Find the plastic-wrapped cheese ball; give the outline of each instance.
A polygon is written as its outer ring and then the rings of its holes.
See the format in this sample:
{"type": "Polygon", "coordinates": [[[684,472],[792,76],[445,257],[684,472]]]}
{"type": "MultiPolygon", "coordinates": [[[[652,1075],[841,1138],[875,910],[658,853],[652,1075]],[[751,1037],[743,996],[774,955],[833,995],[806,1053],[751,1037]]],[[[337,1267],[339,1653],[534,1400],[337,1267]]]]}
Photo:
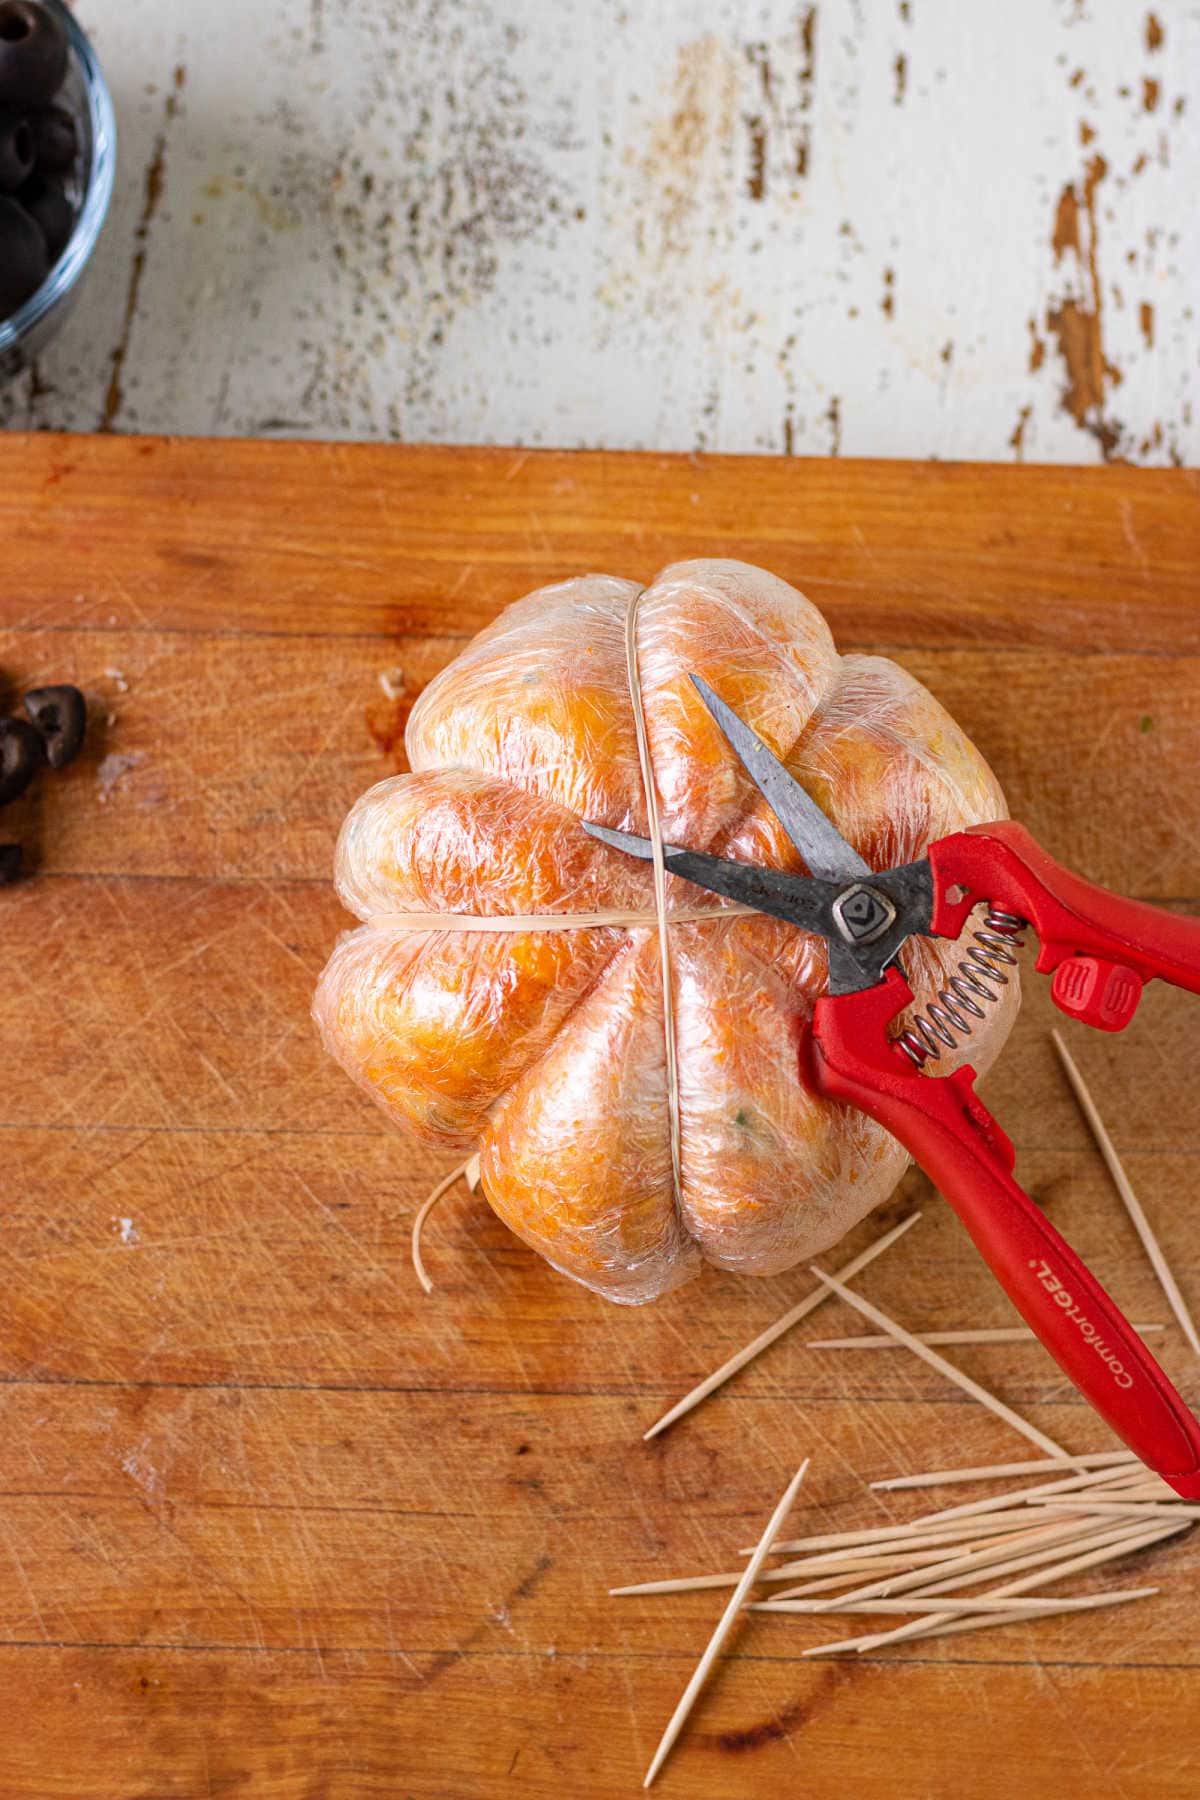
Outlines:
{"type": "MultiPolygon", "coordinates": [[[[643,1303],[693,1277],[706,1262],[747,1274],[773,1274],[828,1248],[892,1191],[907,1153],[873,1120],[809,1092],[799,1074],[800,1035],[828,978],[823,941],[667,876],[665,898],[675,1090],[671,1088],[659,923],[651,868],[588,836],[579,819],[646,834],[649,819],[630,682],[637,683],[664,841],[803,873],[806,869],[690,684],[696,672],[765,740],[874,869],[916,860],[933,838],[1007,813],[999,786],[979,754],[931,694],[882,657],[838,655],[822,616],[798,591],[764,571],[737,562],[701,561],[670,566],[648,587],[597,575],[561,583],[514,604],[426,689],[410,717],[406,745],[412,772],[379,783],[352,810],[338,843],[337,878],[342,901],[364,922],[340,942],[322,976],[313,1009],[329,1051],[393,1118],[425,1141],[480,1154],[482,1188],[498,1216],[557,1268],[617,1302],[643,1303]]],[[[962,952],[915,940],[905,958],[919,1007],[946,982],[962,952]]],[[[970,1062],[985,1069],[1009,1033],[1018,999],[1015,979],[971,1035],[970,1062]]]]}

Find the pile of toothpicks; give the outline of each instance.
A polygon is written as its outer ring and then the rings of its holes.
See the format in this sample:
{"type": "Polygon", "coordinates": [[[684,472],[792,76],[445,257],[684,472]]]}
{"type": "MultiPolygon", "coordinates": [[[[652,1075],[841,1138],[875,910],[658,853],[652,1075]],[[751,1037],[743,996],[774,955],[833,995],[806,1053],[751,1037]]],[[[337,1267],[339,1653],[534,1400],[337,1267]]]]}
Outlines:
{"type": "MultiPolygon", "coordinates": [[[[1041,1454],[1031,1459],[902,1475],[870,1484],[879,1491],[989,1482],[997,1491],[899,1523],[787,1539],[781,1534],[809,1465],[806,1458],[786,1488],[755,1547],[730,1550],[743,1566],[647,1581],[610,1590],[616,1596],[665,1594],[730,1589],[728,1602],[652,1758],[644,1786],[652,1784],[741,1613],[811,1618],[821,1615],[897,1618],[897,1625],[807,1645],[804,1656],[872,1652],[897,1643],[993,1628],[1050,1616],[1129,1604],[1158,1592],[1154,1586],[1048,1595],[1040,1591],[1188,1531],[1200,1514],[1126,1449],[1074,1456],[943,1357],[937,1347],[958,1343],[1023,1341],[1034,1335],[1023,1327],[914,1334],[846,1285],[917,1223],[915,1213],[832,1274],[813,1266],[819,1286],[665,1413],[644,1435],[649,1439],[671,1426],[829,1297],[838,1295],[877,1329],[857,1338],[809,1340],[824,1350],[905,1346],[1032,1442],[1041,1454]]],[[[1056,1032],[1055,1049],[1171,1307],[1192,1348],[1200,1352],[1195,1326],[1081,1077],[1056,1032]]],[[[1161,1323],[1134,1327],[1146,1336],[1163,1330],[1161,1323]]]]}

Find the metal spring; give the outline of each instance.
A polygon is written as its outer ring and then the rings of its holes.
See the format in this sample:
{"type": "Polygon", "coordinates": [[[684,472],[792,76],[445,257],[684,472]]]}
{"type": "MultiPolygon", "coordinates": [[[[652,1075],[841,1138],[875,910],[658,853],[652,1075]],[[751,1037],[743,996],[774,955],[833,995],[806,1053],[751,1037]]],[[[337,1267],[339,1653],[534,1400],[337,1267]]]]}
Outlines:
{"type": "Polygon", "coordinates": [[[910,1025],[896,1041],[916,1067],[943,1055],[943,1047],[953,1049],[973,1033],[972,1019],[985,1018],[984,1004],[996,1004],[1009,980],[1002,966],[1015,966],[1018,960],[1013,951],[1025,943],[1019,934],[1027,927],[1026,919],[990,907],[982,926],[972,933],[974,942],[934,1004],[914,1016],[910,1025]]]}

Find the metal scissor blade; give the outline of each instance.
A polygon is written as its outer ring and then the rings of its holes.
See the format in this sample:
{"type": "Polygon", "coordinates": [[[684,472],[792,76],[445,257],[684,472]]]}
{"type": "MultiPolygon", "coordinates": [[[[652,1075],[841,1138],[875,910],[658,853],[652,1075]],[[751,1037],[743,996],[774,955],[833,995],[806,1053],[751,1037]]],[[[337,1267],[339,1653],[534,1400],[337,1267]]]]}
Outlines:
{"type": "MultiPolygon", "coordinates": [[[[828,936],[833,930],[831,907],[841,891],[841,884],[815,880],[664,844],[664,861],[670,872],[706,889],[815,934],[828,936]]],[[[650,839],[582,821],[583,828],[599,840],[643,860],[653,860],[650,839]]]]}
{"type": "MultiPolygon", "coordinates": [[[[653,861],[653,849],[651,840],[647,837],[601,826],[586,820],[580,820],[583,829],[595,838],[640,859],[653,861]]],[[[676,847],[664,844],[664,859],[676,853],[676,847]]]]}
{"type": "Polygon", "coordinates": [[[693,674],[689,677],[713,718],[731,744],[750,776],[780,821],[793,845],[813,875],[830,881],[852,876],[869,876],[874,872],[857,851],[847,842],[817,804],[762,741],[726,703],[698,676],[693,674]]]}

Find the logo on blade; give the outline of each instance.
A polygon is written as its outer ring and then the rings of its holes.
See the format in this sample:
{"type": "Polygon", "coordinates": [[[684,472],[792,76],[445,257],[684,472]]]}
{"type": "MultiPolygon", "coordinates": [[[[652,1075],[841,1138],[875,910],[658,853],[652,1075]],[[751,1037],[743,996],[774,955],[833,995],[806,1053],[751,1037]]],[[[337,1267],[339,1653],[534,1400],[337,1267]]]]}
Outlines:
{"type": "Polygon", "coordinates": [[[861,884],[856,884],[839,895],[832,908],[834,919],[843,938],[852,945],[870,943],[882,935],[896,919],[896,909],[885,896],[873,889],[861,884]]]}

